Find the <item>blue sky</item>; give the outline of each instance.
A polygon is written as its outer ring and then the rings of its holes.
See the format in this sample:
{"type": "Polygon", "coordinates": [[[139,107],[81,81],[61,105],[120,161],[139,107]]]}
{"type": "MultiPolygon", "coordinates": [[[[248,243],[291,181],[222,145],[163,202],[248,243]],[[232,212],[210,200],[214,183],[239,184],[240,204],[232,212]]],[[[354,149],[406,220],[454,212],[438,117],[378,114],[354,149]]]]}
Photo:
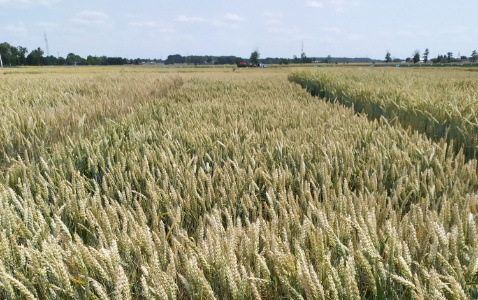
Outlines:
{"type": "Polygon", "coordinates": [[[168,54],[195,55],[234,55],[248,58],[253,50],[258,50],[262,57],[285,57],[300,56],[302,41],[306,55],[312,57],[334,56],[367,57],[374,59],[384,59],[387,49],[393,57],[404,58],[412,55],[414,49],[422,52],[428,47],[431,57],[449,52],[469,56],[473,50],[478,49],[478,1],[438,1],[322,0],[298,0],[294,1],[278,0],[245,0],[241,1],[223,0],[188,1],[156,0],[117,1],[109,0],[0,0],[0,42],[24,46],[31,50],[39,47],[45,50],[44,33],[48,38],[50,54],[64,56],[71,52],[84,57],[88,55],[102,55],[132,58],[166,58],[168,54]]]}

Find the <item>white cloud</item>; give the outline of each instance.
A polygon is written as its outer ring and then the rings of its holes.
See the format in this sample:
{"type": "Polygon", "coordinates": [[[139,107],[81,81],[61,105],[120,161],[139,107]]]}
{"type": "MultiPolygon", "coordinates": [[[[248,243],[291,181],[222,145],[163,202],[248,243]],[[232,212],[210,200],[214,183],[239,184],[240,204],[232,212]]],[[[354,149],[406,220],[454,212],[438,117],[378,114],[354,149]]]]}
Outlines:
{"type": "Polygon", "coordinates": [[[400,36],[407,37],[413,37],[416,35],[413,32],[404,30],[400,30],[396,33],[400,36]]]}
{"type": "Polygon", "coordinates": [[[166,27],[162,24],[155,21],[134,21],[132,22],[128,22],[129,26],[137,28],[145,29],[150,30],[157,32],[166,33],[175,32],[171,29],[166,27]]]}
{"type": "Polygon", "coordinates": [[[157,22],[153,21],[139,21],[135,22],[129,22],[129,25],[135,27],[152,28],[157,27],[157,22]]]}
{"type": "Polygon", "coordinates": [[[54,29],[58,29],[59,27],[59,25],[57,23],[51,22],[40,21],[40,22],[35,23],[35,25],[44,29],[52,30],[54,29]]]}
{"type": "Polygon", "coordinates": [[[235,14],[228,13],[223,16],[223,17],[215,19],[214,19],[209,23],[215,26],[224,26],[235,29],[239,28],[238,23],[238,22],[242,22],[246,20],[246,19],[240,16],[235,14]]]}
{"type": "Polygon", "coordinates": [[[7,31],[16,35],[24,35],[27,33],[27,29],[23,23],[24,22],[19,22],[16,24],[11,24],[6,26],[5,29],[7,31]]]}
{"type": "Polygon", "coordinates": [[[36,5],[40,5],[49,6],[53,4],[62,1],[60,0],[0,0],[0,5],[7,5],[11,4],[16,7],[24,8],[28,8],[36,5]]]}
{"type": "MultiPolygon", "coordinates": [[[[329,0],[329,3],[335,8],[335,12],[340,13],[344,12],[346,6],[343,0],[329,0]]],[[[354,3],[350,3],[346,4],[349,6],[353,6],[356,7],[361,5],[357,2],[352,2],[354,3]]]]}
{"type": "Polygon", "coordinates": [[[336,5],[341,5],[343,4],[343,0],[329,0],[329,2],[333,5],[338,6],[336,5]]]}
{"type": "Polygon", "coordinates": [[[295,30],[279,27],[271,27],[267,30],[271,33],[280,34],[292,34],[296,32],[295,30]]]}
{"type": "Polygon", "coordinates": [[[27,2],[42,4],[43,5],[51,5],[55,3],[62,1],[60,0],[39,0],[35,1],[31,0],[27,2]]]}
{"type": "Polygon", "coordinates": [[[311,7],[319,8],[323,8],[324,6],[323,2],[316,1],[310,0],[308,0],[306,4],[306,6],[311,7]]]}
{"type": "Polygon", "coordinates": [[[244,18],[239,16],[235,14],[227,13],[224,17],[224,19],[232,21],[245,21],[245,19],[244,18]]]}
{"type": "Polygon", "coordinates": [[[111,23],[110,23],[108,15],[102,12],[96,11],[83,11],[79,13],[72,19],[72,22],[77,24],[79,25],[94,26],[111,27],[111,23]]]}
{"type": "Polygon", "coordinates": [[[307,0],[306,5],[306,6],[316,8],[330,8],[334,10],[335,12],[340,13],[344,12],[345,8],[348,7],[358,7],[362,5],[362,1],[356,1],[348,2],[346,5],[343,0],[331,0],[325,1],[307,0]]]}
{"type": "Polygon", "coordinates": [[[337,27],[326,27],[322,29],[322,31],[332,33],[339,34],[343,32],[343,30],[337,27]]]}
{"type": "Polygon", "coordinates": [[[267,21],[266,19],[266,24],[271,25],[280,25],[282,24],[282,20],[278,19],[268,19],[267,21]]]}
{"type": "Polygon", "coordinates": [[[265,13],[264,11],[264,15],[269,18],[282,18],[282,16],[283,16],[281,12],[270,12],[266,11],[265,13]]]}
{"type": "Polygon", "coordinates": [[[264,14],[266,18],[265,23],[268,25],[275,27],[276,27],[283,24],[282,19],[283,19],[282,14],[281,12],[269,12],[265,11],[264,14]]]}
{"type": "Polygon", "coordinates": [[[204,19],[200,17],[194,16],[189,17],[184,15],[182,15],[178,17],[178,21],[188,23],[204,22],[204,19]]]}
{"type": "Polygon", "coordinates": [[[348,35],[347,37],[349,40],[356,41],[366,40],[368,38],[364,35],[360,34],[350,34],[352,35],[348,35]]]}

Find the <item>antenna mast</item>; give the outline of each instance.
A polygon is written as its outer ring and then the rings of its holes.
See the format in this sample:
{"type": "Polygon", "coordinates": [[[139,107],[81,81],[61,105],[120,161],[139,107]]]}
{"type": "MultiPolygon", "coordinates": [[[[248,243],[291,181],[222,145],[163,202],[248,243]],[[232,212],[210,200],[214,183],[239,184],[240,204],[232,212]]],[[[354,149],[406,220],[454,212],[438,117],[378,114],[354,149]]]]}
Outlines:
{"type": "Polygon", "coordinates": [[[47,57],[50,56],[49,48],[48,43],[47,36],[45,32],[44,36],[46,47],[46,55],[47,57]]]}

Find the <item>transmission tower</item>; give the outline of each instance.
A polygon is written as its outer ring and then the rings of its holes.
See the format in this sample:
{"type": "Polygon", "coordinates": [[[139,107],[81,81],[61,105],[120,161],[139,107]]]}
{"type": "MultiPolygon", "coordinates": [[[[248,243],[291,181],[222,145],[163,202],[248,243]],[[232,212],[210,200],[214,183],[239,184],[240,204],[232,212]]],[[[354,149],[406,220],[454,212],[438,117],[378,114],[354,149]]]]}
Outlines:
{"type": "Polygon", "coordinates": [[[50,56],[49,48],[48,43],[47,36],[45,32],[44,36],[46,47],[46,55],[47,57],[50,56]]]}

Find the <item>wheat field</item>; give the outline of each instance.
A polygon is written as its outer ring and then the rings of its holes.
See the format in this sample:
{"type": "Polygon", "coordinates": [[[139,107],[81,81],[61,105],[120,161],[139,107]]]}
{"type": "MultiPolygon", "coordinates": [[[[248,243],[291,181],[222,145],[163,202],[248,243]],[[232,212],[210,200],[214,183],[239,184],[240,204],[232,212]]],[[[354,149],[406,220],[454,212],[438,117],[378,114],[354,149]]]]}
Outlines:
{"type": "Polygon", "coordinates": [[[478,181],[476,160],[468,159],[447,140],[433,141],[417,131],[406,130],[384,118],[370,120],[350,108],[315,97],[288,79],[288,69],[178,69],[82,67],[76,68],[28,68],[0,73],[0,299],[476,299],[478,295],[478,181]]]}
{"type": "Polygon", "coordinates": [[[383,116],[391,120],[397,120],[405,128],[409,127],[420,132],[437,141],[444,137],[449,143],[453,140],[456,152],[462,148],[467,158],[476,158],[478,146],[478,114],[477,110],[478,96],[478,74],[475,69],[457,68],[400,69],[380,68],[330,68],[326,69],[318,68],[313,71],[303,71],[292,73],[289,79],[300,84],[314,94],[355,108],[356,112],[363,112],[372,118],[379,118],[383,116]]]}

